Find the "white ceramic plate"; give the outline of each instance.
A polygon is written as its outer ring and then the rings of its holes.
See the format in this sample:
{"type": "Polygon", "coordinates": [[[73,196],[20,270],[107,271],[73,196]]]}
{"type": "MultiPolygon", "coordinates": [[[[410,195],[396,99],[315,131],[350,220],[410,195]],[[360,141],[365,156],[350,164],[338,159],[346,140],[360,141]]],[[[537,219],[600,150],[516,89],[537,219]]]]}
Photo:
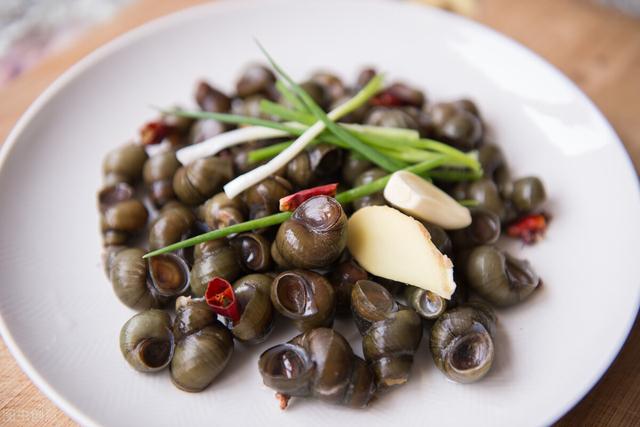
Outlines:
{"type": "MultiPolygon", "coordinates": [[[[13,354],[32,380],[69,415],[84,425],[272,425],[284,426],[365,425],[369,427],[397,425],[537,425],[551,423],[574,405],[602,375],[622,345],[638,309],[640,268],[636,251],[639,232],[640,205],[636,176],[618,138],[596,108],[572,83],[544,61],[512,41],[467,20],[424,7],[394,3],[334,0],[308,1],[280,0],[254,2],[218,2],[167,17],[122,37],[83,60],[46,91],[20,121],[2,148],[0,160],[0,331],[13,354]],[[154,115],[148,105],[190,104],[194,82],[203,76],[228,89],[244,64],[261,57],[251,37],[257,36],[279,61],[299,79],[318,67],[330,68],[352,79],[360,65],[373,64],[390,75],[424,87],[432,100],[468,96],[477,100],[496,140],[502,144],[517,175],[536,174],[544,177],[550,196],[548,208],[554,217],[545,243],[516,250],[531,260],[545,284],[526,304],[499,313],[498,352],[494,369],[481,383],[461,386],[447,381],[434,367],[424,342],[419,350],[410,383],[360,412],[300,398],[284,413],[279,411],[271,391],[262,385],[256,366],[257,356],[265,347],[289,338],[295,333],[281,324],[269,342],[253,348],[239,345],[230,365],[212,387],[198,395],[176,390],[166,374],[138,375],[122,360],[117,343],[119,328],[133,313],[117,301],[100,267],[100,241],[94,195],[100,184],[100,166],[103,153],[135,136],[141,123],[154,115]]],[[[358,346],[357,334],[342,323],[338,325],[358,346]]]]}

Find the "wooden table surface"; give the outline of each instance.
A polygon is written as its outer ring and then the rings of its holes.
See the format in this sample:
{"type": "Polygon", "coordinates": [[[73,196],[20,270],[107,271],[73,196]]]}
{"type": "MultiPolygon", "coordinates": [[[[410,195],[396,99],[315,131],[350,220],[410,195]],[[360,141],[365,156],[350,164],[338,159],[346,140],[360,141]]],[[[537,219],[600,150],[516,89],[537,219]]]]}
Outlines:
{"type": "MultiPolygon", "coordinates": [[[[474,18],[521,42],[540,54],[563,71],[591,97],[614,127],[632,157],[636,170],[640,169],[640,21],[587,1],[571,0],[478,0],[474,18]]],[[[15,122],[28,106],[50,83],[73,63],[112,38],[151,19],[203,1],[199,0],[141,0],[127,8],[115,19],[92,30],[66,50],[50,57],[0,91],[0,144],[4,139],[15,122]]],[[[603,426],[640,425],[640,322],[636,322],[631,334],[617,359],[595,388],[571,411],[560,420],[558,426],[582,425],[603,426]]],[[[72,421],[42,394],[20,370],[0,340],[0,426],[24,426],[75,425],[72,421]]]]}

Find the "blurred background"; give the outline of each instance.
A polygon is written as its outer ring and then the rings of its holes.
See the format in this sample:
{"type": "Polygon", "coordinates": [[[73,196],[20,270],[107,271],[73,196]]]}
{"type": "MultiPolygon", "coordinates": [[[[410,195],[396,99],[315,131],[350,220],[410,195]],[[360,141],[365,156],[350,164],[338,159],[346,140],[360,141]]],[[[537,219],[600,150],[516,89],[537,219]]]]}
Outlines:
{"type": "Polygon", "coordinates": [[[113,17],[118,11],[133,0],[1,0],[0,5],[0,86],[6,85],[13,79],[36,64],[45,56],[63,48],[93,25],[113,17]]]}
{"type": "MultiPolygon", "coordinates": [[[[640,0],[410,0],[428,7],[437,7],[474,19],[520,42],[545,58],[572,79],[596,104],[613,126],[625,145],[636,168],[640,171],[640,0]]],[[[74,63],[111,39],[154,18],[200,3],[223,0],[0,0],[0,145],[20,116],[44,89],[74,63]]],[[[584,425],[603,426],[640,425],[640,370],[636,367],[640,356],[640,325],[637,321],[626,345],[606,375],[582,402],[557,424],[565,426],[584,425]]],[[[0,340],[0,426],[31,426],[74,425],[67,417],[41,394],[21,371],[0,340]]]]}
{"type": "MultiPolygon", "coordinates": [[[[35,65],[46,56],[67,46],[94,25],[110,20],[123,8],[137,0],[1,0],[0,5],[0,87],[6,85],[13,79],[35,65]]],[[[418,2],[447,9],[453,12],[473,17],[480,16],[483,3],[492,3],[482,0],[417,0],[418,2]]],[[[600,0],[596,2],[605,7],[615,8],[624,13],[634,16],[640,15],[640,0],[600,0]]],[[[174,0],[175,5],[191,3],[174,0]]],[[[510,3],[526,3],[526,0],[515,0],[510,3]]],[[[545,3],[532,0],[528,3],[545,3]]]]}

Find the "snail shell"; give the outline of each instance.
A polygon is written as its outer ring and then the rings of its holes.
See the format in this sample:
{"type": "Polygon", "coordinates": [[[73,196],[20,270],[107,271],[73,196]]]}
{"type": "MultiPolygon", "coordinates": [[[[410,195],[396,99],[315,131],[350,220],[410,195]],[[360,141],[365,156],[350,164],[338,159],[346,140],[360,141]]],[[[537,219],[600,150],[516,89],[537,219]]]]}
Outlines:
{"type": "Polygon", "coordinates": [[[330,326],[333,322],[335,311],[335,293],[329,281],[321,275],[312,271],[300,270],[284,271],[274,278],[271,288],[271,301],[278,312],[294,321],[294,325],[302,332],[320,326],[330,326]]]}
{"type": "Polygon", "coordinates": [[[203,300],[186,297],[179,297],[176,302],[176,317],[174,321],[173,330],[176,342],[174,356],[171,362],[171,379],[175,386],[187,392],[198,392],[206,389],[224,369],[228,363],[233,353],[233,337],[227,328],[217,320],[216,315],[203,300]]]}
{"type": "Polygon", "coordinates": [[[262,353],[259,360],[259,369],[265,385],[289,396],[315,397],[328,402],[357,408],[366,407],[375,392],[375,383],[371,372],[364,361],[353,354],[351,347],[344,337],[334,330],[326,328],[315,328],[295,337],[287,343],[275,346],[262,353]]]}
{"type": "Polygon", "coordinates": [[[124,324],[120,333],[120,348],[124,357],[133,368],[141,372],[155,372],[164,368],[171,362],[174,351],[174,338],[172,333],[170,316],[166,312],[156,309],[149,309],[135,315],[124,324]]]}
{"type": "Polygon", "coordinates": [[[305,269],[326,267],[337,260],[346,247],[347,235],[347,218],[340,204],[333,198],[326,196],[316,196],[302,203],[294,212],[290,219],[281,224],[276,237],[276,244],[279,253],[289,265],[305,269]]]}
{"type": "Polygon", "coordinates": [[[434,324],[431,331],[430,350],[436,365],[447,377],[456,382],[465,383],[475,382],[485,376],[492,366],[495,351],[493,341],[496,320],[493,311],[487,306],[475,304],[467,304],[448,310],[434,324]]]}

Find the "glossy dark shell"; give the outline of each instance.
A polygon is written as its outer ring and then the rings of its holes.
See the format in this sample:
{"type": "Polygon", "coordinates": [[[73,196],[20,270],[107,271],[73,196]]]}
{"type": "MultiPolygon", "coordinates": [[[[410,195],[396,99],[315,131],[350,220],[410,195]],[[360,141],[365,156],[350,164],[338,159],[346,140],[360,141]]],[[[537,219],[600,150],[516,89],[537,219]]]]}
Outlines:
{"type": "Polygon", "coordinates": [[[478,149],[478,159],[481,165],[483,170],[484,176],[489,177],[493,177],[496,170],[504,164],[504,157],[502,151],[496,144],[490,143],[486,143],[478,149]]]}
{"type": "Polygon", "coordinates": [[[546,200],[546,193],[545,188],[541,180],[536,177],[524,177],[513,182],[513,189],[510,198],[511,201],[519,213],[527,213],[538,209],[542,203],[546,200]]]}
{"type": "Polygon", "coordinates": [[[477,201],[480,207],[483,207],[495,213],[500,219],[504,219],[505,211],[504,205],[497,188],[494,182],[486,178],[481,179],[473,182],[468,186],[467,193],[467,197],[477,201]]]}
{"type": "Polygon", "coordinates": [[[368,280],[360,280],[353,286],[351,301],[352,311],[358,328],[363,337],[363,354],[373,371],[378,389],[385,390],[404,384],[408,379],[416,350],[421,340],[423,331],[421,319],[414,311],[398,305],[391,294],[382,286],[368,280]]]}
{"type": "Polygon", "coordinates": [[[273,241],[271,245],[270,253],[273,261],[280,270],[284,270],[294,268],[280,253],[278,249],[275,241],[273,241]]]}
{"type": "Polygon", "coordinates": [[[365,121],[366,124],[375,126],[399,128],[404,128],[408,129],[419,130],[419,125],[412,115],[402,109],[398,108],[376,107],[370,110],[365,121]]]}
{"type": "Polygon", "coordinates": [[[195,220],[195,216],[189,208],[179,203],[173,203],[164,207],[159,215],[153,223],[149,231],[149,245],[152,250],[161,248],[185,239],[189,235],[195,220]]]}
{"type": "Polygon", "coordinates": [[[147,261],[141,257],[146,253],[142,249],[131,248],[120,251],[115,257],[112,263],[110,274],[110,278],[115,293],[122,303],[131,308],[137,310],[142,310],[159,307],[165,303],[166,299],[156,294],[148,282],[148,274],[147,261]]]}
{"type": "Polygon", "coordinates": [[[206,389],[224,369],[228,363],[233,353],[233,338],[228,329],[216,319],[216,315],[210,309],[203,300],[197,300],[186,297],[180,297],[176,303],[176,316],[173,327],[176,344],[174,355],[171,364],[171,379],[175,386],[187,392],[198,392],[206,389]]]}
{"type": "Polygon", "coordinates": [[[346,247],[347,231],[347,218],[340,204],[333,198],[325,196],[316,196],[302,203],[294,212],[291,218],[281,225],[276,236],[276,243],[278,251],[289,265],[299,268],[318,268],[325,267],[336,261],[346,247]]]}
{"type": "Polygon", "coordinates": [[[311,271],[297,270],[283,272],[274,278],[271,288],[271,300],[277,311],[284,316],[293,320],[294,324],[301,332],[318,327],[332,325],[335,312],[335,293],[329,281],[321,275],[311,271]]]}
{"type": "Polygon", "coordinates": [[[325,95],[326,105],[331,105],[337,100],[343,97],[346,93],[346,89],[341,79],[334,74],[327,72],[317,72],[312,75],[311,80],[321,86],[325,95]]]}
{"type": "Polygon", "coordinates": [[[457,250],[488,244],[492,244],[496,242],[500,236],[501,230],[501,222],[499,216],[492,211],[482,207],[475,207],[470,209],[472,221],[470,225],[463,229],[452,231],[453,241],[457,250]]]}
{"type": "Polygon", "coordinates": [[[274,312],[270,297],[271,291],[272,278],[263,274],[251,274],[238,279],[233,285],[234,293],[240,306],[241,316],[239,321],[232,324],[230,329],[235,338],[241,341],[252,343],[258,343],[264,341],[268,336],[272,329],[273,325],[274,312]]]}
{"type": "Polygon", "coordinates": [[[440,102],[431,105],[427,110],[433,124],[436,128],[441,128],[447,120],[454,116],[459,109],[452,103],[444,102],[440,102]]]}
{"type": "Polygon", "coordinates": [[[229,111],[231,103],[230,98],[222,92],[213,87],[206,82],[201,81],[196,85],[195,97],[196,101],[202,110],[210,112],[224,113],[229,111]]]}
{"type": "Polygon", "coordinates": [[[363,360],[354,355],[349,343],[336,331],[326,328],[316,328],[294,338],[288,343],[277,345],[265,351],[260,357],[258,365],[265,385],[289,396],[315,397],[328,402],[357,408],[366,407],[375,392],[375,385],[372,374],[363,360]]]}
{"type": "Polygon", "coordinates": [[[493,338],[495,331],[495,315],[491,309],[484,305],[476,305],[470,304],[451,309],[443,314],[432,327],[430,339],[430,350],[436,366],[451,380],[462,383],[468,383],[477,381],[486,375],[492,366],[495,352],[493,338]]]}
{"type": "Polygon", "coordinates": [[[339,263],[331,273],[331,282],[334,288],[336,295],[336,309],[338,314],[345,314],[350,312],[351,302],[351,294],[353,285],[360,280],[364,280],[368,278],[368,273],[352,259],[339,263]]]}
{"type": "MultiPolygon", "coordinates": [[[[355,210],[361,209],[362,207],[384,205],[387,204],[382,191],[357,199],[352,203],[355,210]]],[[[354,187],[356,187],[370,183],[387,175],[387,172],[379,168],[374,168],[366,171],[357,177],[354,183],[354,187]]]]}
{"type": "Polygon", "coordinates": [[[270,215],[279,211],[279,200],[284,197],[292,193],[293,188],[287,180],[278,176],[272,176],[253,186],[246,190],[243,194],[243,199],[249,210],[249,215],[250,219],[255,219],[270,215]]]}
{"type": "Polygon", "coordinates": [[[333,145],[322,143],[324,144],[317,144],[308,150],[309,166],[315,180],[321,182],[327,178],[336,176],[341,167],[343,154],[342,150],[333,145]]]}
{"type": "Polygon", "coordinates": [[[469,284],[473,290],[492,303],[499,306],[508,306],[516,304],[528,298],[539,285],[541,281],[539,277],[532,268],[529,262],[525,260],[520,260],[492,246],[479,246],[471,252],[466,263],[466,273],[469,284]]]}
{"type": "Polygon", "coordinates": [[[133,198],[135,193],[132,186],[123,182],[103,187],[97,194],[98,204],[98,208],[101,213],[103,213],[119,203],[133,198]]]}
{"type": "Polygon", "coordinates": [[[124,182],[120,182],[115,184],[104,187],[98,193],[98,207],[101,214],[100,218],[103,237],[103,242],[105,246],[118,245],[124,245],[132,235],[140,231],[145,227],[148,217],[148,213],[143,203],[134,198],[134,189],[128,184],[124,182]]]}
{"type": "Polygon", "coordinates": [[[342,180],[349,186],[355,186],[356,179],[366,171],[373,168],[373,164],[358,154],[353,152],[349,152],[346,157],[343,163],[341,171],[342,180]]]}
{"type": "Polygon", "coordinates": [[[119,341],[121,351],[125,359],[133,368],[141,372],[155,372],[165,368],[172,360],[175,345],[171,325],[171,319],[168,313],[157,309],[150,309],[135,315],[125,323],[121,329],[119,341]]]}
{"type": "Polygon", "coordinates": [[[164,297],[174,297],[184,294],[189,288],[190,273],[188,264],[183,258],[173,253],[168,253],[155,256],[148,259],[149,279],[154,292],[164,297]]]}
{"type": "Polygon", "coordinates": [[[174,191],[178,198],[184,203],[190,205],[196,205],[201,203],[221,190],[222,186],[233,177],[233,168],[230,160],[217,157],[211,157],[196,160],[186,166],[181,167],[174,175],[173,184],[174,191]]]}
{"type": "Polygon", "coordinates": [[[179,169],[180,164],[176,157],[175,152],[171,151],[167,151],[155,155],[151,157],[145,162],[143,170],[143,178],[150,197],[156,206],[160,207],[164,205],[169,201],[175,199],[175,194],[173,188],[173,179],[175,172],[179,169]]]}
{"type": "Polygon", "coordinates": [[[418,313],[423,319],[432,320],[436,319],[444,313],[447,307],[447,300],[430,291],[413,286],[407,285],[404,293],[407,305],[418,313]]]}
{"type": "Polygon", "coordinates": [[[194,256],[195,260],[191,270],[190,282],[192,292],[195,296],[202,297],[205,292],[209,282],[215,277],[220,277],[231,282],[240,276],[241,272],[241,268],[236,256],[234,249],[229,246],[225,240],[213,240],[196,245],[194,256]]]}
{"type": "Polygon", "coordinates": [[[143,229],[147,222],[148,216],[147,208],[138,200],[132,198],[115,204],[106,209],[101,218],[103,231],[119,231],[130,234],[137,232],[143,229]]]}
{"type": "Polygon", "coordinates": [[[509,199],[513,192],[513,183],[511,177],[510,171],[507,165],[503,164],[502,166],[498,167],[494,173],[493,179],[497,187],[500,194],[503,199],[509,199]]]}
{"type": "Polygon", "coordinates": [[[398,306],[392,294],[380,284],[371,280],[360,280],[352,287],[351,304],[351,308],[356,326],[362,335],[370,328],[371,324],[385,319],[387,315],[398,310],[398,306]]]}
{"type": "Polygon", "coordinates": [[[476,148],[481,144],[483,136],[483,129],[482,122],[474,115],[464,110],[457,109],[455,113],[447,118],[437,129],[437,134],[438,138],[446,142],[463,151],[468,151],[476,148]]]}
{"type": "Polygon", "coordinates": [[[329,93],[325,93],[325,88],[318,83],[312,80],[308,80],[308,81],[301,83],[300,86],[313,100],[317,104],[322,108],[325,109],[330,105],[329,93]]]}
{"type": "Polygon", "coordinates": [[[236,85],[236,91],[238,96],[243,97],[261,93],[270,93],[275,83],[275,76],[271,70],[261,65],[256,64],[246,68],[238,81],[236,85]]]}
{"type": "Polygon", "coordinates": [[[103,230],[103,244],[105,247],[112,246],[119,246],[126,245],[130,237],[129,233],[113,230],[103,230]]]}
{"type": "Polygon", "coordinates": [[[270,270],[272,264],[271,249],[271,243],[267,238],[260,234],[254,233],[245,233],[231,239],[231,244],[236,250],[241,264],[248,270],[258,272],[265,272],[270,270]]]}
{"type": "Polygon", "coordinates": [[[105,157],[103,163],[103,172],[106,185],[114,184],[118,182],[125,182],[132,184],[141,178],[143,166],[147,158],[147,155],[144,148],[141,144],[130,143],[119,147],[109,152],[105,157]]]}
{"type": "Polygon", "coordinates": [[[286,179],[297,188],[308,188],[313,180],[313,174],[312,172],[308,153],[305,151],[298,155],[287,164],[286,171],[286,179]]]}
{"type": "Polygon", "coordinates": [[[423,330],[420,318],[413,310],[404,309],[389,314],[384,320],[373,323],[363,336],[363,353],[365,358],[369,363],[373,371],[378,388],[384,390],[405,384],[408,381],[415,354],[422,337],[423,330]]]}

